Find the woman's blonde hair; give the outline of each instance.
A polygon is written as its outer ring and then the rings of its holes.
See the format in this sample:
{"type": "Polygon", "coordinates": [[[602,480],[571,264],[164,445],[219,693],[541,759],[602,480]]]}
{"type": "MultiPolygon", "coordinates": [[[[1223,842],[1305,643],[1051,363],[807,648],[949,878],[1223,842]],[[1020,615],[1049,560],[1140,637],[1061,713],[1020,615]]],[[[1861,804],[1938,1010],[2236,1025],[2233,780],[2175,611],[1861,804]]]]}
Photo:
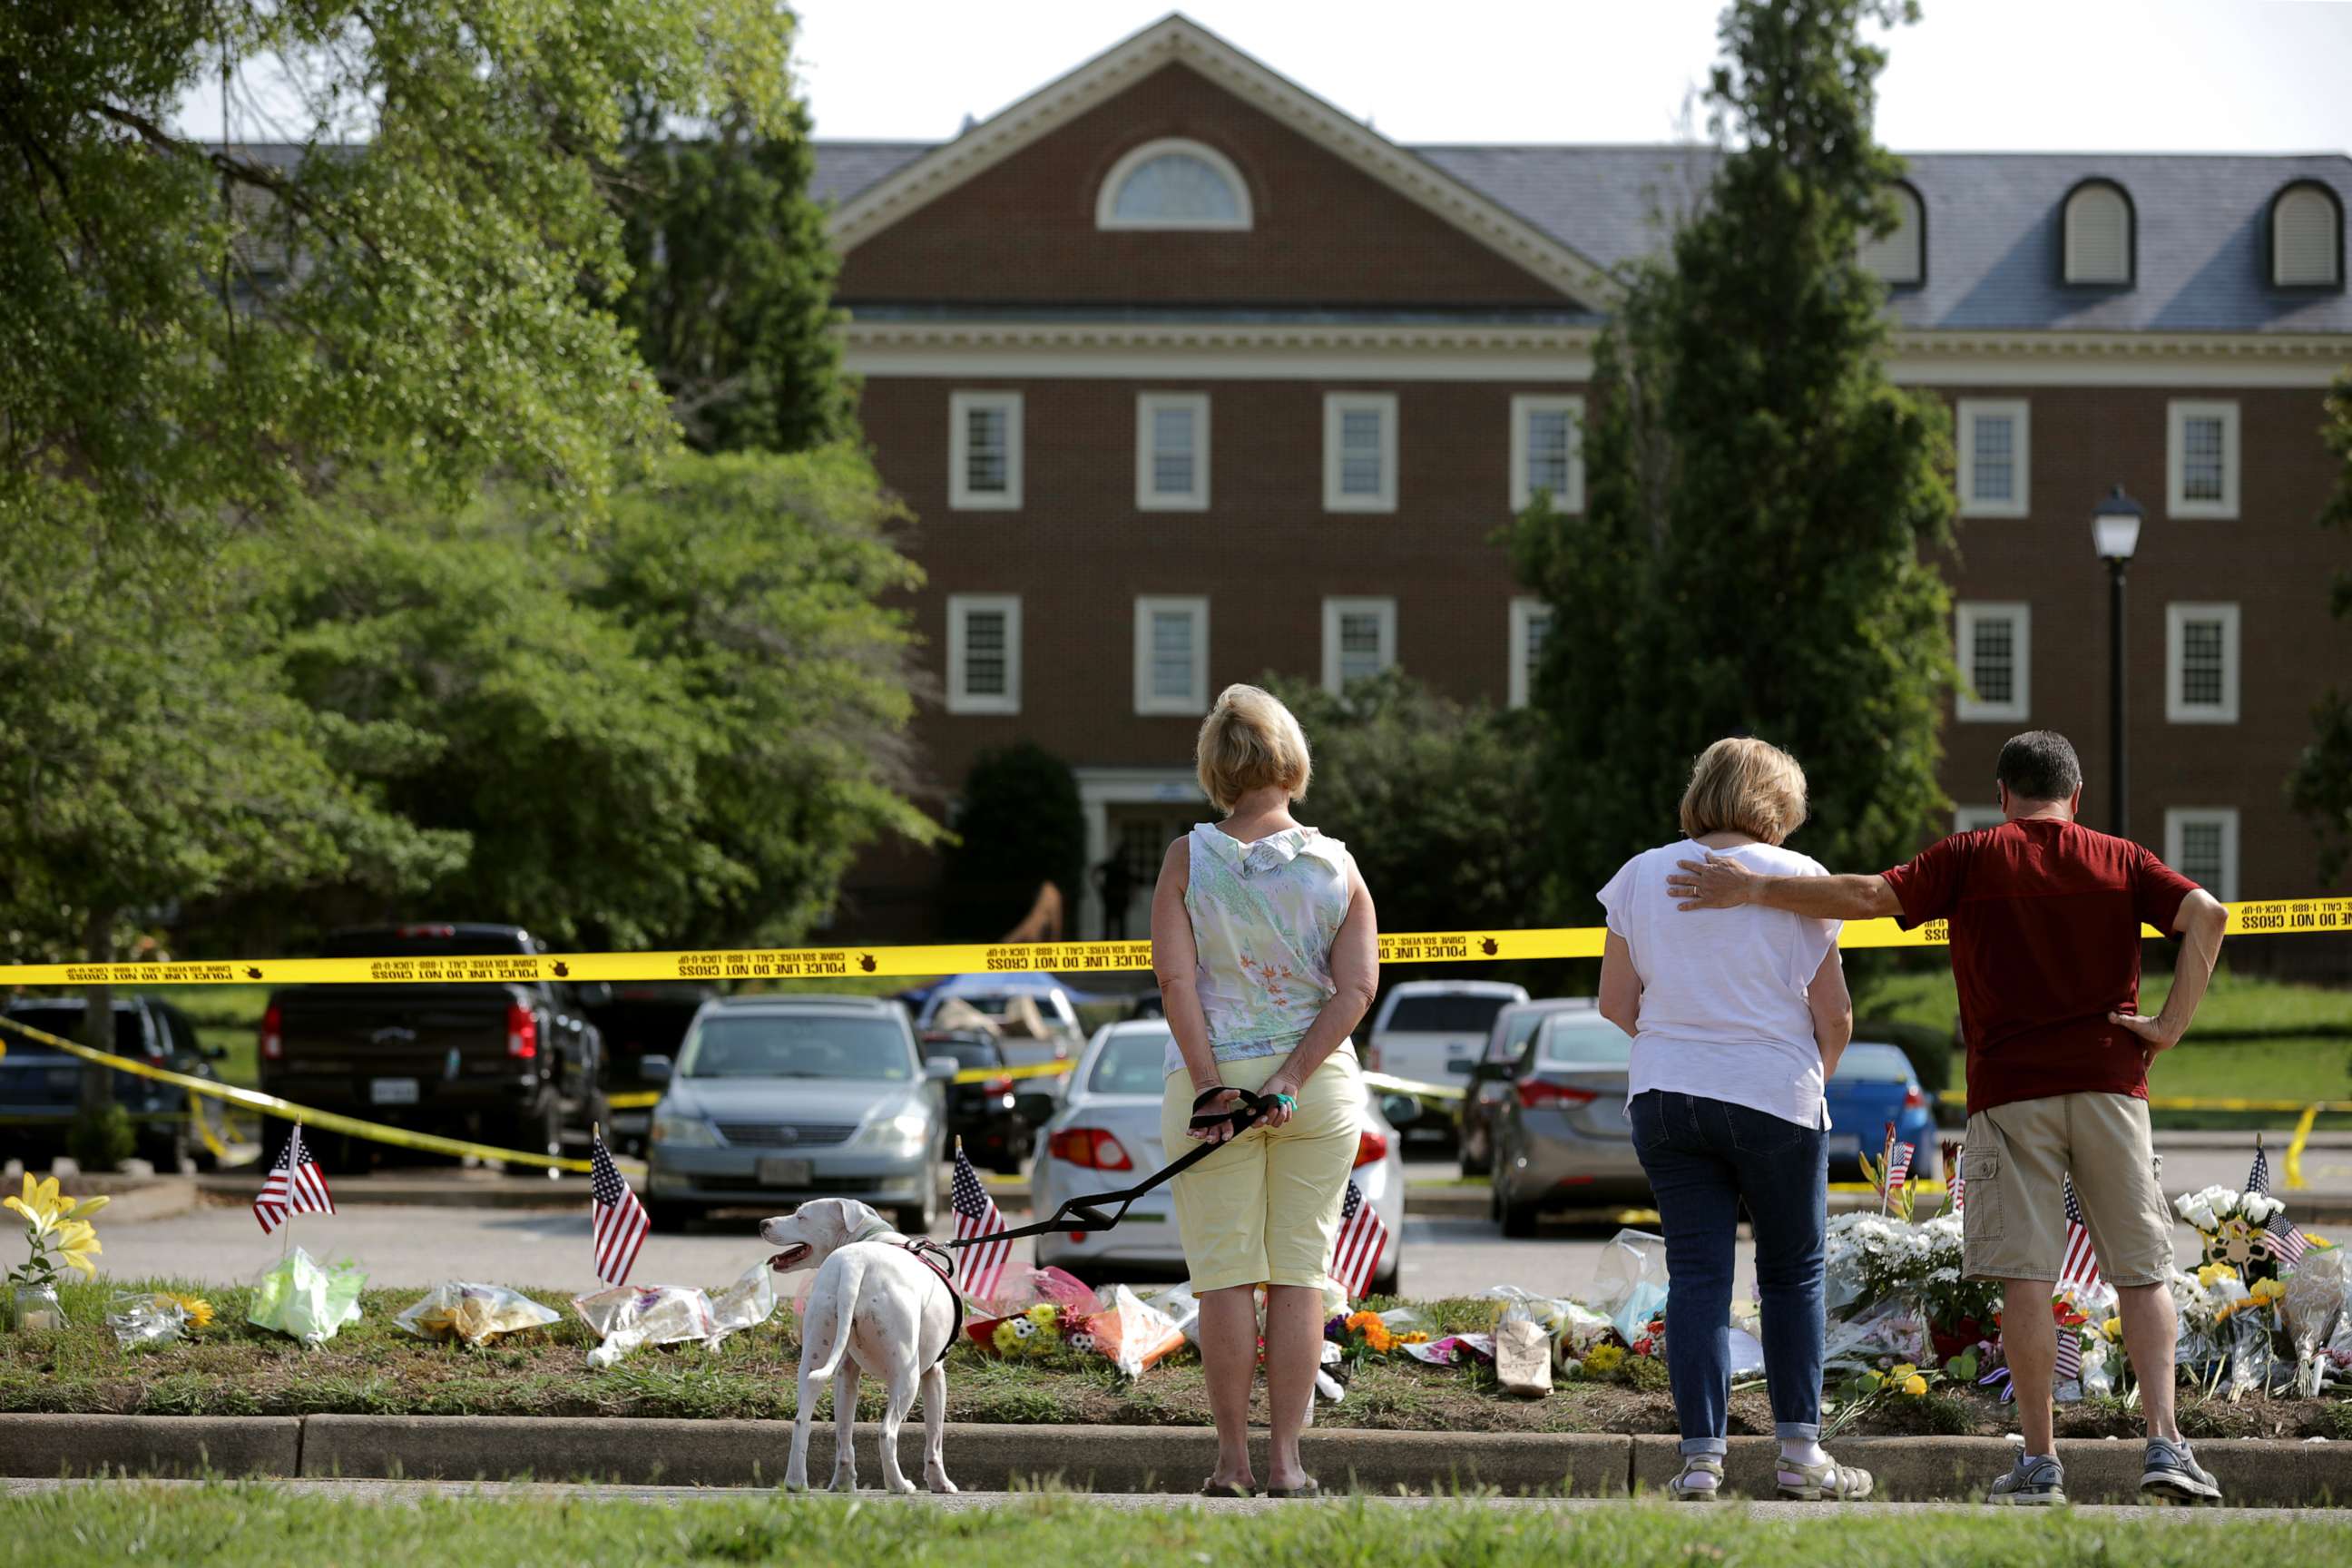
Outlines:
{"type": "Polygon", "coordinates": [[[1711,744],[1697,759],[1678,812],[1683,833],[1694,838],[1719,831],[1738,831],[1771,845],[1780,844],[1807,820],[1806,783],[1802,769],[1788,752],[1753,738],[1727,738],[1711,744]]]}
{"type": "Polygon", "coordinates": [[[1307,740],[1295,717],[1284,704],[1263,689],[1244,683],[1225,687],[1202,723],[1196,745],[1196,772],[1202,788],[1220,811],[1230,811],[1242,796],[1255,789],[1278,785],[1294,800],[1305,798],[1312,771],[1307,740]]]}

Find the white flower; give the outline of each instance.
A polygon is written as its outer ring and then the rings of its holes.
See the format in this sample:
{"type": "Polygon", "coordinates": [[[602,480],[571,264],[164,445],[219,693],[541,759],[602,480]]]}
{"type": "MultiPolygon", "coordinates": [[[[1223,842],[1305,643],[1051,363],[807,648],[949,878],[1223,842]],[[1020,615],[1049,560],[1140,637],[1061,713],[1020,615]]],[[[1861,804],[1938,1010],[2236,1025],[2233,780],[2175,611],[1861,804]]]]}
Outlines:
{"type": "Polygon", "coordinates": [[[2217,1228],[2219,1221],[2212,1207],[2201,1202],[2198,1202],[2186,1211],[2185,1217],[2195,1227],[2203,1231],[2210,1231],[2217,1228]]]}
{"type": "Polygon", "coordinates": [[[2247,1194],[2244,1198],[2244,1215],[2251,1224],[2259,1226],[2265,1223],[2270,1217],[2282,1212],[2285,1206],[2282,1200],[2263,1194],[2247,1194]]]}

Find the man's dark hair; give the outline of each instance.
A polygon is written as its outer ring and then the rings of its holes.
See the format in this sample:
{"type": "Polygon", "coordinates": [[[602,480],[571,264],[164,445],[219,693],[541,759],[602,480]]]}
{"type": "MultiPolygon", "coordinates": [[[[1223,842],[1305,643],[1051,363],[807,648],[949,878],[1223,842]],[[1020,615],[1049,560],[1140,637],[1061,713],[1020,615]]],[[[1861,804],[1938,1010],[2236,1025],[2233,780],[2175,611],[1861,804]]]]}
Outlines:
{"type": "Polygon", "coordinates": [[[2083,774],[2075,750],[2067,739],[2054,731],[2038,731],[2018,734],[2005,742],[1997,763],[1997,780],[2011,795],[2035,801],[2063,801],[2072,796],[2082,784],[2083,774]]]}

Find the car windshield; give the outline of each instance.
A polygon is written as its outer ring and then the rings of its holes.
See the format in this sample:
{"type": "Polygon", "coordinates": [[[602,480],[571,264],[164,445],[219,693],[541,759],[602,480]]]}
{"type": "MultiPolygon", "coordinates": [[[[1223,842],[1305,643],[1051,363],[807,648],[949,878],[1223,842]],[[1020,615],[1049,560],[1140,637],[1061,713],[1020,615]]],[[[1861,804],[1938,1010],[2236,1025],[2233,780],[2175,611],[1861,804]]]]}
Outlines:
{"type": "Polygon", "coordinates": [[[1502,1008],[1512,1004],[1513,998],[1505,994],[1444,994],[1398,996],[1382,1028],[1382,1033],[1431,1033],[1486,1035],[1502,1008]]]}
{"type": "Polygon", "coordinates": [[[1160,1095],[1164,1084],[1163,1062],[1169,1036],[1160,1030],[1136,1030],[1115,1033],[1107,1039],[1096,1060],[1086,1082],[1088,1092],[1102,1095],[1160,1095]]]}
{"type": "Polygon", "coordinates": [[[954,1058],[962,1068],[1001,1065],[1002,1058],[997,1047],[990,1041],[961,1038],[928,1039],[922,1045],[926,1056],[945,1056],[954,1058]]]}
{"type": "Polygon", "coordinates": [[[1502,1022],[1502,1035],[1488,1053],[1488,1061],[1504,1062],[1515,1060],[1547,1015],[1541,1011],[1528,1010],[1513,1014],[1502,1022]]]}
{"type": "Polygon", "coordinates": [[[1599,1019],[1554,1020],[1540,1036],[1538,1065],[1548,1068],[1622,1068],[1629,1064],[1632,1038],[1613,1025],[1599,1019]]]}
{"type": "MultiPolygon", "coordinates": [[[[26,1026],[77,1043],[82,1042],[85,1014],[83,1007],[16,1004],[6,1008],[6,1016],[26,1026]]],[[[140,1014],[127,1007],[115,1009],[114,1050],[119,1054],[142,1054],[146,1048],[140,1014]]],[[[0,1031],[0,1042],[22,1048],[41,1049],[37,1042],[0,1031]]]]}
{"type": "Polygon", "coordinates": [[[809,1013],[707,1017],[689,1038],[678,1065],[678,1076],[696,1079],[742,1078],[826,1079],[906,1081],[914,1077],[914,1063],[905,1033],[895,1021],[880,1017],[809,1013]]]}
{"type": "Polygon", "coordinates": [[[1840,1060],[1832,1080],[1857,1082],[1906,1083],[1914,1077],[1913,1068],[1906,1055],[1896,1047],[1859,1042],[1849,1047],[1840,1060]]]}

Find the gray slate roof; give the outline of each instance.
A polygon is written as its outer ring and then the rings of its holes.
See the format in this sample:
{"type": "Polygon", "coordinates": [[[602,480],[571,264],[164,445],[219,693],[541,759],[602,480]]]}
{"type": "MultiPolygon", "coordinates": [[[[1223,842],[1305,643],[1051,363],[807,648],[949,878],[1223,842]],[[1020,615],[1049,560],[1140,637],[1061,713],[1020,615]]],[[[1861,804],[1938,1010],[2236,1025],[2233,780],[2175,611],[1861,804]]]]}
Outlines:
{"type": "MultiPolygon", "coordinates": [[[[1927,216],[1927,282],[1895,294],[1897,316],[1913,328],[2352,333],[2352,295],[2271,289],[2264,229],[2273,195],[2294,179],[2320,180],[2352,211],[2352,159],[2340,154],[2265,155],[2053,153],[1928,153],[1909,156],[1908,180],[1921,194],[1927,216]],[[2095,174],[2116,182],[2130,194],[2137,217],[2137,283],[2131,289],[2067,288],[2058,280],[2062,198],[2078,181],[2095,174]]],[[[1597,263],[1609,267],[1662,248],[1673,219],[1702,202],[1717,153],[1707,146],[1430,145],[1411,150],[1597,263]]],[[[814,194],[841,202],[931,150],[933,142],[818,142],[814,194]]]]}

